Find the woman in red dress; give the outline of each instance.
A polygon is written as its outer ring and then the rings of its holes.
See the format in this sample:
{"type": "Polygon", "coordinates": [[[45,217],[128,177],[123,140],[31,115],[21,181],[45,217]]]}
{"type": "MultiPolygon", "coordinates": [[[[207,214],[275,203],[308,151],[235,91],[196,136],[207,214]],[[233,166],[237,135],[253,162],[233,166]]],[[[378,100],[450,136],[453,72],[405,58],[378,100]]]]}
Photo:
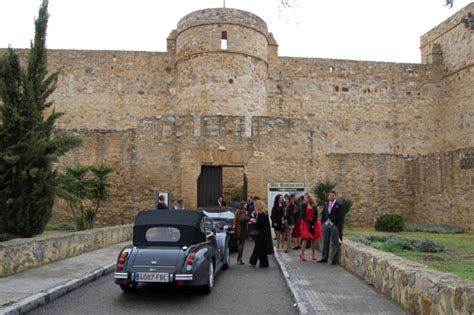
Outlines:
{"type": "Polygon", "coordinates": [[[301,229],[300,231],[302,240],[302,247],[300,257],[301,261],[306,261],[305,254],[305,250],[309,240],[311,247],[311,252],[312,260],[317,260],[315,253],[315,241],[322,237],[322,227],[320,221],[318,220],[318,216],[316,204],[314,197],[309,193],[305,193],[304,198],[304,206],[306,210],[303,215],[304,215],[301,221],[301,229]]]}

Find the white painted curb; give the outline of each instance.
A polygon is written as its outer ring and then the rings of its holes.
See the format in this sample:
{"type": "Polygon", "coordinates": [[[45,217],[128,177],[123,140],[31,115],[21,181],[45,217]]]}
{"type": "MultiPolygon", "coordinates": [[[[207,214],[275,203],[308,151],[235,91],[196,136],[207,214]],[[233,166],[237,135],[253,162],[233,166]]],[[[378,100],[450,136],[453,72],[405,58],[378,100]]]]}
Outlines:
{"type": "Polygon", "coordinates": [[[115,261],[114,263],[110,263],[100,267],[90,272],[84,274],[79,278],[70,280],[56,286],[46,291],[35,294],[17,302],[1,310],[0,309],[0,314],[7,315],[16,315],[23,314],[48,303],[68,293],[109,273],[113,272],[115,265],[115,261]]]}

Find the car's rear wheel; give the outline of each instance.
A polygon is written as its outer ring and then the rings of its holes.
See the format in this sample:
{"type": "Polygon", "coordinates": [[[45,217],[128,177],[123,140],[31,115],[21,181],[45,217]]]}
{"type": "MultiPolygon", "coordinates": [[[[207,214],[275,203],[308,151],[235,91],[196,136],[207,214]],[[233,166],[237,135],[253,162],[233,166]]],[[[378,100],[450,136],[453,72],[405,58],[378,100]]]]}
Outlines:
{"type": "Polygon", "coordinates": [[[227,270],[230,266],[230,251],[228,246],[227,245],[225,252],[225,258],[224,263],[222,267],[223,270],[227,270]]]}
{"type": "Polygon", "coordinates": [[[214,266],[212,262],[210,262],[208,270],[208,279],[207,284],[203,286],[203,289],[204,293],[211,293],[214,285],[214,266]]]}
{"type": "Polygon", "coordinates": [[[128,284],[124,284],[120,285],[120,288],[125,292],[135,292],[138,286],[138,283],[136,282],[131,282],[128,284]]]}

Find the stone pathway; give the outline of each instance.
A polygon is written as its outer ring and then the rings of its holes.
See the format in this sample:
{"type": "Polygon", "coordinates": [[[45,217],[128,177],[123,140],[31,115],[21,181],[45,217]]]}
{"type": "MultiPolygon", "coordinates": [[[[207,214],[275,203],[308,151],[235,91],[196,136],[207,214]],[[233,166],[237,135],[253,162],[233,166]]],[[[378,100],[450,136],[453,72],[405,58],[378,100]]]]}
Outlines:
{"type": "Polygon", "coordinates": [[[38,267],[0,279],[0,314],[23,314],[58,297],[67,293],[74,289],[83,285],[113,271],[118,253],[124,246],[130,243],[129,241],[105,248],[89,252],[73,257],[38,267]]]}
{"type": "MultiPolygon", "coordinates": [[[[377,292],[354,275],[347,271],[339,265],[334,266],[327,263],[319,264],[314,261],[309,260],[306,262],[299,261],[299,251],[294,250],[289,254],[282,252],[276,252],[275,256],[283,272],[289,287],[295,298],[299,310],[301,314],[409,314],[393,301],[381,294],[377,292]]],[[[310,258],[309,249],[306,254],[310,258]]],[[[321,257],[320,252],[317,257],[321,257]]]]}

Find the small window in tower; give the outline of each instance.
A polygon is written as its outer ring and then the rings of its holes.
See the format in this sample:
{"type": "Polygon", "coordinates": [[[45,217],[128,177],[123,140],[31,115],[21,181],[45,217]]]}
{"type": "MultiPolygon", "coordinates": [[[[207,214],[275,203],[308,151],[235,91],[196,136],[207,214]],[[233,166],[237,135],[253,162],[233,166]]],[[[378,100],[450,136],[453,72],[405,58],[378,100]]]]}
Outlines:
{"type": "Polygon", "coordinates": [[[227,50],[227,33],[226,31],[222,31],[221,38],[221,49],[226,50],[227,50]]]}

